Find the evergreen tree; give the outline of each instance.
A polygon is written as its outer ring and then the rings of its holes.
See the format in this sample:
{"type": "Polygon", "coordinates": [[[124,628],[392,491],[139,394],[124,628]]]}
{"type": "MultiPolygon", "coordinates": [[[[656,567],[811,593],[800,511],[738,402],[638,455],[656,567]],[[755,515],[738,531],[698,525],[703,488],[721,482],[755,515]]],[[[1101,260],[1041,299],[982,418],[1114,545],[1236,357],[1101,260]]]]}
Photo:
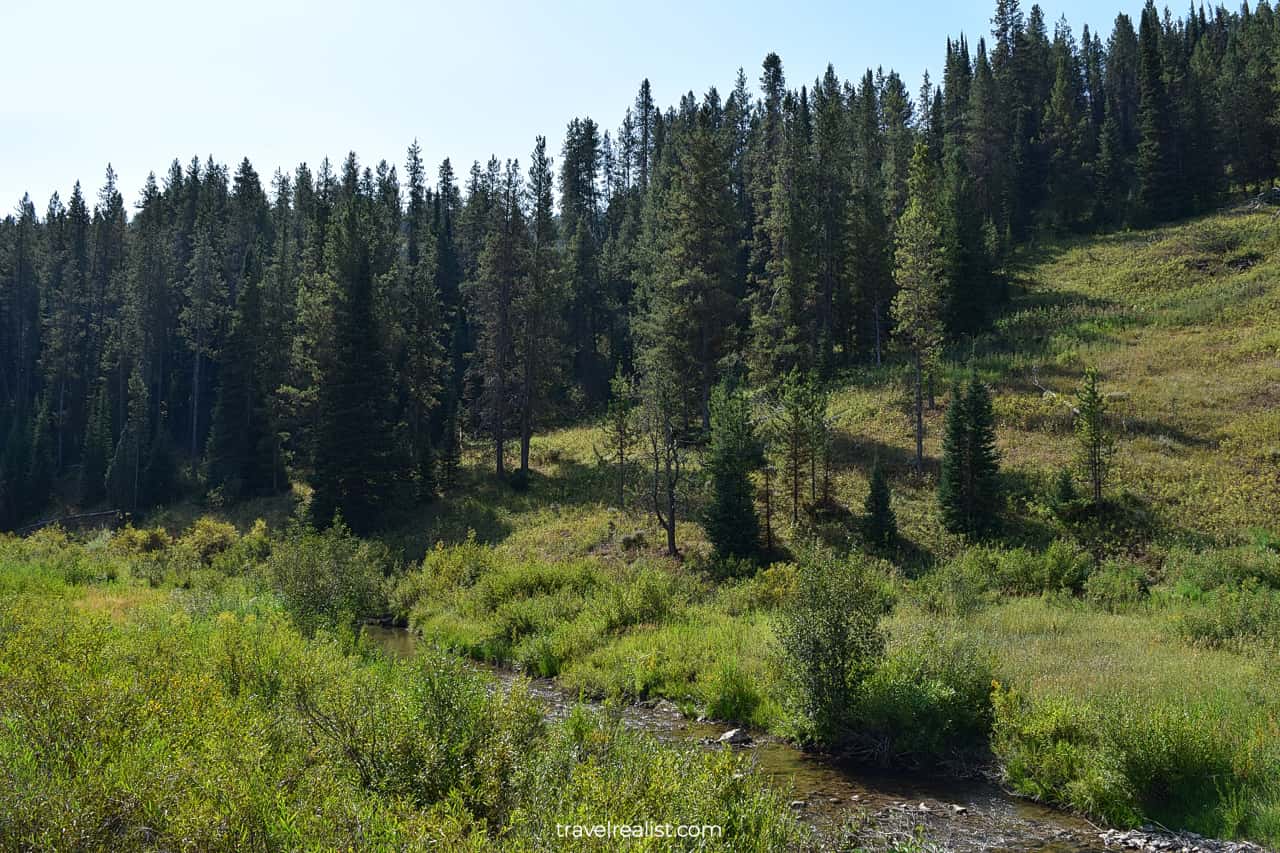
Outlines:
{"type": "Polygon", "coordinates": [[[93,505],[105,496],[107,471],[113,454],[113,434],[109,402],[104,388],[99,388],[94,394],[89,406],[89,419],[82,453],[79,480],[79,500],[84,506],[93,505]]]}
{"type": "Polygon", "coordinates": [[[899,341],[911,360],[916,444],[915,468],[918,475],[923,470],[924,404],[924,384],[940,353],[942,341],[943,291],[943,234],[937,203],[937,180],[927,146],[917,142],[911,164],[907,206],[898,225],[895,276],[898,291],[893,304],[893,313],[899,341]]]}
{"type": "Polygon", "coordinates": [[[328,249],[329,274],[336,285],[332,308],[332,341],[321,355],[311,513],[316,524],[329,525],[337,514],[356,533],[367,533],[382,523],[397,483],[407,480],[404,461],[395,444],[389,371],[383,347],[383,334],[375,322],[370,196],[359,185],[355,154],[349,157],[343,175],[343,194],[334,213],[328,249]]]}
{"type": "Polygon", "coordinates": [[[431,230],[432,222],[426,197],[425,176],[419,148],[416,142],[409,148],[406,166],[408,182],[408,201],[401,230],[403,234],[392,275],[395,286],[388,325],[393,339],[393,364],[400,390],[400,421],[404,427],[417,498],[430,501],[436,491],[433,418],[441,396],[449,382],[443,312],[438,288],[437,255],[442,248],[431,230]]]}
{"type": "Polygon", "coordinates": [[[116,444],[112,458],[106,474],[106,492],[110,501],[116,508],[131,512],[146,507],[146,495],[143,489],[143,475],[149,448],[148,414],[149,403],[140,370],[135,369],[130,376],[130,405],[125,425],[116,444]]]}
{"type": "Polygon", "coordinates": [[[997,527],[1001,497],[998,475],[999,452],[996,447],[994,421],[990,397],[985,386],[974,373],[965,390],[958,383],[954,388],[945,423],[942,465],[938,496],[944,523],[950,531],[976,537],[987,535],[997,527]]]}
{"type": "Polygon", "coordinates": [[[1173,161],[1173,139],[1172,116],[1163,77],[1163,67],[1160,49],[1160,24],[1158,14],[1152,0],[1148,0],[1142,15],[1139,36],[1140,69],[1139,80],[1139,140],[1136,163],[1138,216],[1144,224],[1162,221],[1179,215],[1178,188],[1179,179],[1173,161]]]}
{"type": "Polygon", "coordinates": [[[750,474],[761,465],[761,449],[756,436],[749,402],[743,394],[722,384],[713,393],[711,404],[711,431],[705,466],[711,487],[711,498],[704,517],[704,527],[717,555],[749,559],[759,550],[759,523],[754,504],[754,490],[750,474]]]}
{"type": "Polygon", "coordinates": [[[515,298],[515,327],[514,353],[520,372],[517,406],[520,412],[520,470],[526,477],[529,469],[529,448],[538,414],[547,405],[549,396],[559,370],[561,333],[558,322],[561,302],[560,265],[552,186],[551,159],[547,156],[545,138],[538,137],[532,154],[527,185],[529,220],[527,275],[524,286],[515,298]]]}
{"type": "Polygon", "coordinates": [[[241,496],[260,496],[274,493],[285,480],[270,416],[269,403],[263,380],[266,357],[262,349],[262,318],[261,287],[256,277],[251,276],[242,281],[219,373],[220,378],[208,445],[208,485],[231,500],[241,496]]]}
{"type": "Polygon", "coordinates": [[[479,388],[478,415],[493,439],[495,472],[500,478],[505,476],[505,445],[516,392],[516,303],[526,286],[527,266],[527,228],[522,204],[523,190],[518,163],[508,160],[502,180],[495,193],[492,223],[469,299],[476,340],[472,366],[479,388]]]}
{"type": "Polygon", "coordinates": [[[1048,158],[1048,176],[1046,220],[1051,227],[1070,229],[1076,227],[1087,211],[1088,190],[1085,180],[1085,167],[1088,126],[1082,73],[1070,29],[1063,20],[1058,26],[1053,49],[1055,56],[1055,78],[1044,116],[1044,142],[1048,158]]]}
{"type": "Polygon", "coordinates": [[[627,473],[627,455],[635,436],[635,427],[634,420],[635,410],[634,389],[631,382],[622,372],[620,365],[611,382],[611,395],[606,415],[605,424],[609,445],[617,471],[617,505],[620,510],[625,508],[625,497],[627,473]]]}
{"type": "Polygon", "coordinates": [[[1075,433],[1078,445],[1079,465],[1089,487],[1089,496],[1095,511],[1101,511],[1105,488],[1115,450],[1114,440],[1108,422],[1108,403],[1098,386],[1098,373],[1096,368],[1087,368],[1076,396],[1075,433]]]}
{"type": "Polygon", "coordinates": [[[864,506],[864,537],[874,548],[889,549],[896,543],[898,534],[896,519],[891,503],[891,494],[887,476],[878,456],[873,464],[868,493],[864,506]]]}
{"type": "Polygon", "coordinates": [[[686,124],[676,141],[669,182],[655,202],[659,244],[656,264],[646,283],[645,306],[640,318],[638,333],[643,349],[663,351],[658,358],[669,366],[671,378],[687,412],[699,412],[704,426],[708,423],[710,391],[716,382],[719,361],[729,350],[737,319],[733,294],[737,229],[723,138],[718,132],[718,102],[712,89],[701,106],[687,105],[686,124]]]}

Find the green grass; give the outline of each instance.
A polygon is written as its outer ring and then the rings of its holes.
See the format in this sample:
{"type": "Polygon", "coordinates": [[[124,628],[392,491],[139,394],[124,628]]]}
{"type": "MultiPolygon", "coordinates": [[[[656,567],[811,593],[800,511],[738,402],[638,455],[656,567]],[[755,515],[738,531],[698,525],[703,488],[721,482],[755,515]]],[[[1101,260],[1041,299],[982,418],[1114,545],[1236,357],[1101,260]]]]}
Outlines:
{"type": "MultiPolygon", "coordinates": [[[[725,834],[706,849],[775,850],[803,838],[784,805],[732,753],[677,749],[628,730],[606,715],[579,708],[564,722],[546,723],[540,706],[518,685],[506,690],[452,658],[426,651],[411,660],[388,659],[347,631],[319,628],[308,638],[274,593],[242,577],[203,575],[188,590],[128,577],[138,559],[45,534],[35,541],[0,540],[0,809],[0,847],[7,849],[201,849],[205,850],[460,849],[540,850],[558,847],[557,824],[660,822],[721,825],[725,834]],[[66,571],[73,558],[92,568],[115,567],[115,581],[66,571]]],[[[678,849],[674,840],[647,839],[627,849],[678,849]]],[[[616,839],[591,849],[618,849],[616,839]]]]}

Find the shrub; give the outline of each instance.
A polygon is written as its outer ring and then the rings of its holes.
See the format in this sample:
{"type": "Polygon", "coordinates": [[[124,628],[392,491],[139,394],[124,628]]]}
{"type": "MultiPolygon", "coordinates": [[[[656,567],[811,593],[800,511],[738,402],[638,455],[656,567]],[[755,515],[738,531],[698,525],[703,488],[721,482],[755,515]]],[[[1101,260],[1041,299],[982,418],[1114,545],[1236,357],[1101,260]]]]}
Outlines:
{"type": "Polygon", "coordinates": [[[238,535],[234,526],[229,523],[216,520],[208,516],[202,516],[194,522],[190,529],[179,539],[178,545],[186,549],[203,565],[209,566],[215,557],[233,546],[238,541],[238,535]]]}
{"type": "Polygon", "coordinates": [[[1118,560],[1109,560],[1088,576],[1084,588],[1085,598],[1096,606],[1113,613],[1122,612],[1141,601],[1146,591],[1146,577],[1141,567],[1131,562],[1118,560]]]}
{"type": "Polygon", "coordinates": [[[1182,549],[1172,549],[1165,562],[1166,577],[1189,592],[1205,592],[1226,586],[1238,585],[1250,581],[1280,590],[1280,554],[1265,546],[1252,545],[1242,547],[1197,551],[1182,549]]]}
{"type": "Polygon", "coordinates": [[[722,661],[713,674],[711,688],[711,697],[706,709],[706,716],[712,719],[734,721],[751,721],[762,701],[759,690],[748,674],[737,664],[732,661],[722,661]]]}
{"type": "Polygon", "coordinates": [[[999,586],[1008,593],[1028,595],[1060,591],[1077,592],[1082,588],[1092,566],[1092,557],[1077,545],[1065,540],[1055,540],[1044,552],[1038,553],[1021,548],[1003,552],[996,563],[996,575],[999,586]]]}
{"type": "Polygon", "coordinates": [[[1016,792],[1057,805],[1065,806],[1118,825],[1132,826],[1148,818],[1214,833],[1221,825],[1222,810],[1247,789],[1268,784],[1276,766],[1274,757],[1257,756],[1238,739],[1240,733],[1223,727],[1213,708],[1167,700],[1140,702],[1118,700],[1099,706],[1052,696],[1033,701],[1013,691],[996,689],[993,748],[1001,760],[1006,779],[1016,792]]]}
{"type": "Polygon", "coordinates": [[[933,626],[896,638],[887,655],[866,682],[859,706],[859,736],[881,761],[905,757],[935,759],[984,744],[992,718],[991,687],[994,669],[990,655],[970,637],[949,626],[933,626]]]}
{"type": "Polygon", "coordinates": [[[1074,809],[1116,825],[1133,826],[1140,822],[1141,817],[1132,783],[1125,774],[1124,757],[1104,736],[1102,719],[1091,707],[1078,705],[1066,699],[1050,698],[1034,703],[1015,691],[997,688],[993,695],[995,717],[992,736],[993,749],[1001,761],[1005,781],[1020,795],[1074,809]]]}
{"type": "Polygon", "coordinates": [[[1192,642],[1212,647],[1235,645],[1251,642],[1280,642],[1280,591],[1262,585],[1255,579],[1251,578],[1242,582],[1217,588],[1204,597],[1200,604],[1191,606],[1182,614],[1179,626],[1181,633],[1192,642]]]}
{"type": "Polygon", "coordinates": [[[723,839],[710,839],[708,850],[787,850],[801,839],[781,800],[730,751],[675,750],[603,716],[577,709],[564,723],[545,723],[542,710],[520,685],[503,689],[490,677],[426,648],[412,661],[353,655],[324,635],[306,641],[285,618],[223,613],[209,620],[166,607],[128,614],[127,623],[88,615],[76,606],[0,599],[0,705],[6,712],[0,731],[0,849],[61,849],[71,838],[84,849],[366,849],[527,850],[559,848],[555,825],[583,820],[633,823],[637,815],[725,827],[723,839]]]}
{"type": "Polygon", "coordinates": [[[795,563],[772,563],[759,572],[744,585],[748,591],[748,599],[754,606],[771,609],[781,605],[794,595],[798,581],[798,570],[795,563]]]}
{"type": "Polygon", "coordinates": [[[113,534],[110,541],[110,549],[126,557],[133,557],[163,553],[171,546],[172,540],[167,531],[158,526],[150,528],[136,528],[129,524],[113,534]]]}
{"type": "Polygon", "coordinates": [[[385,545],[356,538],[339,522],[322,532],[303,526],[292,528],[274,548],[265,565],[265,572],[270,583],[280,594],[286,606],[306,631],[310,632],[323,625],[339,625],[363,617],[384,613],[386,609],[385,578],[391,566],[390,555],[385,545]]]}
{"type": "Polygon", "coordinates": [[[915,589],[916,599],[929,611],[936,614],[955,616],[968,615],[989,604],[995,597],[992,587],[997,557],[996,552],[983,548],[971,548],[955,559],[934,570],[916,582],[915,589]]]}
{"type": "Polygon", "coordinates": [[[791,704],[799,716],[802,737],[822,743],[834,743],[845,736],[865,678],[876,668],[884,648],[884,638],[878,623],[887,609],[886,598],[863,563],[855,562],[840,563],[829,553],[815,550],[800,560],[796,591],[779,612],[776,632],[782,653],[781,665],[791,704]]]}

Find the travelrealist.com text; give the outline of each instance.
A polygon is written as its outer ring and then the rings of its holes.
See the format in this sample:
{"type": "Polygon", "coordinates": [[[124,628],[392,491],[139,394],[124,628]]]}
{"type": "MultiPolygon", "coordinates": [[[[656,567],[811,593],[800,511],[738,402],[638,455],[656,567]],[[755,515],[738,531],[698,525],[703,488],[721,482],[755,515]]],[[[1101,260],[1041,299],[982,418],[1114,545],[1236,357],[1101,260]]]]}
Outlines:
{"type": "Polygon", "coordinates": [[[642,823],[562,824],[556,824],[557,837],[562,838],[596,839],[635,838],[719,838],[723,836],[723,826],[715,824],[675,824],[646,821],[642,823]]]}

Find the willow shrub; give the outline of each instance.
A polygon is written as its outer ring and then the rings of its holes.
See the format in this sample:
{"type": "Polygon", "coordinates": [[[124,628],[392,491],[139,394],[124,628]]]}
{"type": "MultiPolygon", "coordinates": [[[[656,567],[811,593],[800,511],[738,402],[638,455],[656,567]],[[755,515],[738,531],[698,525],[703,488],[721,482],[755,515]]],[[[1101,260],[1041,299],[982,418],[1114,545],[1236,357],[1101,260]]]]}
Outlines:
{"type": "MultiPolygon", "coordinates": [[[[654,822],[720,824],[725,832],[705,849],[770,850],[786,847],[799,832],[783,803],[731,754],[676,750],[584,710],[559,723],[545,723],[542,710],[523,688],[502,689],[454,659],[427,651],[411,660],[392,661],[371,650],[356,653],[321,630],[308,640],[282,611],[195,616],[170,604],[133,612],[124,620],[92,616],[68,601],[18,595],[0,601],[0,849],[200,849],[204,850],[465,849],[533,850],[557,847],[557,823],[654,822]]],[[[669,849],[662,841],[646,849],[669,849]]]]}

